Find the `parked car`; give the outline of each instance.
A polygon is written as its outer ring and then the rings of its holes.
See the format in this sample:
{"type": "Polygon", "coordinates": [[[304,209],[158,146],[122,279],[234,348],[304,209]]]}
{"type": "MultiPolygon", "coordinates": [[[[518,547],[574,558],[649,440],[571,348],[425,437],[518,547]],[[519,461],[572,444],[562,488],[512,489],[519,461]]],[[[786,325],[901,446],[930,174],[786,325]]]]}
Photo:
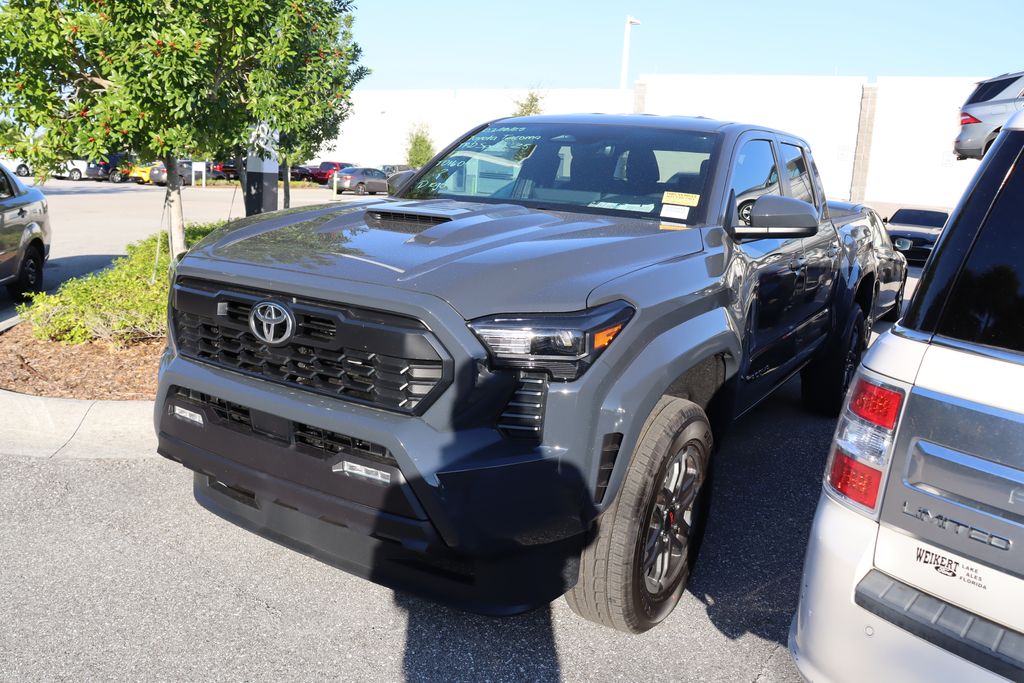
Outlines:
{"type": "MultiPolygon", "coordinates": [[[[4,164],[8,169],[13,171],[18,177],[28,177],[32,172],[30,165],[26,160],[9,157],[0,157],[0,163],[4,164]]],[[[13,153],[14,150],[9,150],[9,153],[13,153]]]]}
{"type": "Polygon", "coordinates": [[[410,170],[417,170],[410,166],[405,164],[386,164],[381,166],[381,170],[389,177],[397,173],[410,170]]]}
{"type": "MultiPolygon", "coordinates": [[[[191,160],[178,160],[178,173],[181,185],[188,186],[193,184],[193,175],[192,171],[193,163],[191,160]]],[[[167,170],[165,164],[160,163],[150,169],[150,179],[155,185],[164,186],[167,184],[167,170]]],[[[205,162],[194,162],[200,164],[205,162]]]]}
{"type": "Polygon", "coordinates": [[[978,83],[975,89],[962,106],[960,114],[960,132],[954,143],[954,152],[959,159],[973,158],[981,159],[987,151],[1000,131],[1004,123],[1016,112],[1024,109],[1024,71],[1001,75],[978,83]]]}
{"type": "Polygon", "coordinates": [[[97,181],[108,180],[113,183],[121,183],[127,180],[126,168],[130,167],[133,161],[129,154],[123,153],[110,153],[106,160],[92,161],[87,162],[86,171],[86,177],[97,181]]]}
{"type": "Polygon", "coordinates": [[[354,166],[354,164],[345,162],[338,162],[326,161],[321,163],[317,166],[312,168],[312,179],[316,182],[323,184],[329,183],[336,172],[344,168],[354,166]]]}
{"type": "Polygon", "coordinates": [[[651,628],[672,612],[690,576],[708,510],[713,439],[723,437],[733,422],[801,370],[804,399],[817,410],[837,416],[853,369],[866,345],[875,279],[858,234],[832,223],[807,142],[787,133],[700,118],[582,115],[508,118],[477,128],[406,183],[396,197],[248,218],[215,232],[178,262],[171,292],[169,345],[160,367],[155,420],[160,454],[195,471],[194,492],[201,505],[244,527],[365,578],[488,614],[524,612],[566,593],[571,608],[592,621],[633,633],[651,628]],[[778,158],[787,161],[781,181],[755,201],[748,226],[739,219],[735,196],[769,175],[778,158]],[[810,203],[791,196],[806,183],[810,203]],[[791,164],[808,175],[793,182],[791,164]]]}
{"type": "Polygon", "coordinates": [[[894,240],[903,239],[909,240],[911,244],[910,248],[903,251],[909,264],[922,265],[927,261],[942,230],[948,219],[949,214],[943,211],[903,208],[898,210],[890,217],[884,220],[889,237],[894,240]]]}
{"type": "Polygon", "coordinates": [[[335,185],[336,194],[341,194],[348,190],[360,195],[373,194],[379,192],[388,193],[387,177],[381,169],[349,166],[337,173],[337,181],[335,185]]]}
{"type": "Polygon", "coordinates": [[[1024,247],[1019,218],[1024,209],[1024,115],[1012,117],[989,152],[987,162],[967,190],[928,264],[902,323],[879,338],[859,368],[835,435],[808,547],[798,609],[788,644],[798,668],[807,679],[818,681],[953,681],[1024,680],[1024,448],[1024,399],[1019,389],[1024,380],[1024,247]]]}
{"type": "Polygon", "coordinates": [[[164,166],[161,162],[149,162],[140,164],[133,164],[127,169],[126,178],[139,184],[147,184],[151,182],[151,173],[155,168],[164,166]]]}
{"type": "Polygon", "coordinates": [[[89,162],[81,159],[74,159],[62,163],[52,174],[54,178],[65,178],[74,181],[80,180],[85,177],[89,162]]]}
{"type": "Polygon", "coordinates": [[[289,166],[289,176],[292,181],[314,181],[314,168],[308,165],[289,166]]]}
{"type": "Polygon", "coordinates": [[[44,265],[49,255],[51,233],[46,199],[42,192],[34,187],[26,187],[14,173],[0,163],[0,284],[5,285],[12,298],[19,298],[26,293],[41,291],[43,286],[44,265]]]}
{"type": "Polygon", "coordinates": [[[213,179],[221,179],[234,180],[239,178],[236,162],[232,160],[227,161],[215,161],[210,165],[208,175],[213,179]]]}
{"type": "Polygon", "coordinates": [[[874,209],[864,205],[829,200],[828,205],[834,224],[848,226],[848,230],[858,230],[865,238],[863,242],[869,251],[861,256],[861,260],[873,262],[872,269],[876,277],[876,292],[873,298],[874,305],[870,317],[870,322],[881,320],[895,322],[900,318],[905,293],[907,274],[907,259],[901,252],[912,248],[909,240],[897,239],[895,244],[884,228],[883,221],[874,209]]]}

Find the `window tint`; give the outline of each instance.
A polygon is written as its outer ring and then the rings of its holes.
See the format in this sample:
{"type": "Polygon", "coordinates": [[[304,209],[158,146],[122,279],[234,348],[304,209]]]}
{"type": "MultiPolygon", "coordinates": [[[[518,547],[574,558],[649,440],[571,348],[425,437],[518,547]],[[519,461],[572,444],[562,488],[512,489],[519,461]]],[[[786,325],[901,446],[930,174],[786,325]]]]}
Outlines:
{"type": "Polygon", "coordinates": [[[890,219],[890,223],[939,228],[943,227],[949,215],[945,212],[913,209],[899,209],[894,213],[890,219]]]}
{"type": "Polygon", "coordinates": [[[738,219],[743,223],[749,226],[752,207],[757,198],[766,194],[780,194],[779,176],[771,144],[768,140],[752,140],[744,143],[736,159],[731,176],[731,189],[735,193],[738,219]]]}
{"type": "MultiPolygon", "coordinates": [[[[988,101],[997,97],[1005,89],[1018,80],[1018,77],[1012,77],[979,84],[968,99],[966,104],[973,104],[988,101]]],[[[1013,97],[1016,93],[1011,93],[1007,95],[1013,97]]]]}
{"type": "Polygon", "coordinates": [[[783,142],[781,149],[791,190],[792,196],[808,203],[815,204],[811,178],[806,161],[800,147],[783,142]]]}
{"type": "Polygon", "coordinates": [[[942,335],[970,342],[1024,353],[1024,240],[1021,235],[1020,215],[1024,208],[1024,159],[1019,161],[1007,180],[975,242],[955,283],[946,304],[938,331],[942,335]]]}
{"type": "Polygon", "coordinates": [[[12,197],[14,194],[13,187],[5,172],[0,171],[0,199],[4,199],[12,197]]]}

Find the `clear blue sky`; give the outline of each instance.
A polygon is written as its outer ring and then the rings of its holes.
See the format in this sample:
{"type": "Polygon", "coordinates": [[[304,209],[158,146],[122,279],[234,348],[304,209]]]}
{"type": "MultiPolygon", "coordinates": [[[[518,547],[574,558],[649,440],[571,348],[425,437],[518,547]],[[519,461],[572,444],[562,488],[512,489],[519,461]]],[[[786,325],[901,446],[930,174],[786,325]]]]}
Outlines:
{"type": "Polygon", "coordinates": [[[590,0],[518,0],[494,3],[483,0],[357,0],[355,36],[364,51],[364,63],[375,72],[360,85],[362,89],[489,87],[618,87],[624,18],[629,13],[643,22],[632,30],[630,82],[640,73],[744,74],[835,74],[873,77],[892,75],[958,76],[991,76],[1024,69],[1021,29],[1024,24],[1024,0],[991,0],[982,3],[959,0],[706,0],[622,1],[590,0]]]}

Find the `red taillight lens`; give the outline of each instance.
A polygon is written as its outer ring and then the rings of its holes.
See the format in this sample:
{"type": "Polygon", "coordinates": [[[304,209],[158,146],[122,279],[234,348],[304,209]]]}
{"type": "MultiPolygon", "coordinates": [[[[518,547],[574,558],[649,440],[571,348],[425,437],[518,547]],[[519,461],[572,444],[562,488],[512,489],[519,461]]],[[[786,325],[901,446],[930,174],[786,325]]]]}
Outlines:
{"type": "Polygon", "coordinates": [[[353,176],[351,175],[343,175],[340,177],[344,180],[349,180],[353,179],[353,176]]]}
{"type": "Polygon", "coordinates": [[[967,125],[980,123],[983,122],[970,114],[965,112],[961,112],[960,117],[960,125],[967,125]]]}
{"type": "Polygon", "coordinates": [[[838,448],[834,452],[832,463],[828,477],[829,484],[838,492],[857,503],[871,509],[875,507],[882,476],[881,471],[855,460],[838,448]]]}
{"type": "Polygon", "coordinates": [[[870,383],[864,379],[860,378],[850,398],[849,407],[854,414],[874,424],[889,430],[893,429],[898,417],[903,398],[902,393],[870,383]]]}

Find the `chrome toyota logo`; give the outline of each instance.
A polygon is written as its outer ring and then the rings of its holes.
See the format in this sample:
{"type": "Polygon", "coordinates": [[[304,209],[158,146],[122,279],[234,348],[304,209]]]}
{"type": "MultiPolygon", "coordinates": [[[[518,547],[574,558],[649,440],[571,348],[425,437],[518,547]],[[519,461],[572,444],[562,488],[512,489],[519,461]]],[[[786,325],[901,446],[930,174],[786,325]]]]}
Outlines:
{"type": "Polygon", "coordinates": [[[257,303],[252,309],[249,318],[250,329],[257,338],[266,343],[273,345],[284,343],[291,338],[294,328],[294,319],[291,313],[282,305],[268,301],[257,303]]]}

